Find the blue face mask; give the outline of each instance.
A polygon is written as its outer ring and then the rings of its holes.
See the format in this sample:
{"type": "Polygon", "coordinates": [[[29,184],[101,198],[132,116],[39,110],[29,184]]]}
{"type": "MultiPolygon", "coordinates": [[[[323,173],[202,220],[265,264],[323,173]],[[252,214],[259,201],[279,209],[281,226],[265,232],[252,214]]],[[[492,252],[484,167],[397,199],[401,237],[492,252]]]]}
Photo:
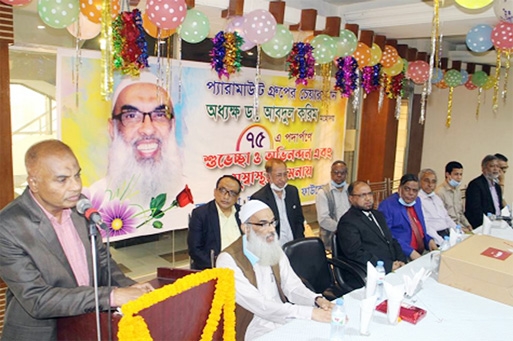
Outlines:
{"type": "Polygon", "coordinates": [[[339,189],[342,188],[346,185],[346,181],[345,181],[340,184],[338,184],[332,180],[331,179],[331,183],[335,188],[339,189]]]}
{"type": "Polygon", "coordinates": [[[448,183],[449,183],[450,186],[455,187],[459,186],[460,184],[461,183],[451,178],[448,183]]]}
{"type": "Polygon", "coordinates": [[[408,207],[411,207],[415,205],[416,201],[414,199],[414,201],[410,203],[406,203],[401,197],[399,197],[399,201],[401,205],[408,207]]]}

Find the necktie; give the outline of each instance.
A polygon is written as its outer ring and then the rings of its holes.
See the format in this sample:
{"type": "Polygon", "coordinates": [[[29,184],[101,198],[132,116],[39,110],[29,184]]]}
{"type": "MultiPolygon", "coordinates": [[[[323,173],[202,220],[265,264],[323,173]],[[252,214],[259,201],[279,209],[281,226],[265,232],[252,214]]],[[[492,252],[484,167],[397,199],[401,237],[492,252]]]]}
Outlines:
{"type": "Polygon", "coordinates": [[[407,213],[410,221],[410,225],[417,242],[417,250],[415,250],[421,254],[423,253],[425,249],[423,239],[420,233],[419,228],[420,222],[414,217],[412,213],[413,207],[409,207],[405,209],[407,209],[407,213]]]}
{"type": "Polygon", "coordinates": [[[368,217],[379,229],[382,235],[384,236],[384,233],[381,227],[373,215],[372,212],[369,211],[368,217]]]}

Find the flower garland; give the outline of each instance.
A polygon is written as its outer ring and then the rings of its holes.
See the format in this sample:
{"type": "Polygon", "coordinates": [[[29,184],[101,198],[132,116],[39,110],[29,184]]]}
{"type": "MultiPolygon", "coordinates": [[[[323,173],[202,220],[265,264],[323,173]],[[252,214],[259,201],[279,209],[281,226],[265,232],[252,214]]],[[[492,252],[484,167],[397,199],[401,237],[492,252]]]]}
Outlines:
{"type": "Polygon", "coordinates": [[[113,62],[115,70],[120,70],[124,74],[129,74],[133,76],[138,76],[141,69],[149,66],[148,61],[148,55],[147,44],[144,35],[141,13],[137,8],[130,12],[121,12],[113,22],[113,27],[112,31],[113,37],[113,62]]]}
{"type": "Polygon", "coordinates": [[[389,99],[394,99],[398,97],[403,97],[404,93],[403,88],[406,81],[407,81],[403,71],[397,75],[392,77],[391,77],[386,74],[383,74],[383,78],[382,82],[383,82],[385,86],[385,90],[386,94],[389,99]]]}
{"type": "Polygon", "coordinates": [[[123,315],[118,325],[118,339],[121,341],[133,340],[142,341],[148,341],[153,340],[147,325],[142,316],[135,315],[139,312],[156,304],[190,289],[213,280],[217,280],[211,307],[210,312],[201,336],[201,341],[212,340],[213,335],[217,328],[222,314],[224,320],[223,329],[223,340],[235,340],[235,283],[233,270],[222,268],[209,269],[180,278],[173,283],[165,286],[143,295],[137,299],[124,304],[121,308],[123,315]]]}
{"type": "Polygon", "coordinates": [[[348,98],[353,94],[356,89],[357,85],[357,81],[358,75],[357,70],[358,66],[357,62],[355,58],[351,56],[347,56],[345,57],[339,57],[335,62],[338,69],[335,76],[336,81],[335,85],[335,89],[340,91],[342,97],[348,98]]]}
{"type": "Polygon", "coordinates": [[[213,44],[213,48],[210,52],[211,62],[212,69],[216,71],[220,80],[224,75],[228,80],[230,75],[240,71],[242,58],[241,47],[244,42],[243,38],[236,32],[227,32],[219,31],[212,40],[213,44]]]}
{"type": "Polygon", "coordinates": [[[308,84],[308,79],[312,79],[315,74],[315,59],[312,54],[313,48],[309,43],[298,42],[294,43],[292,49],[287,58],[287,67],[289,71],[289,78],[296,78],[295,83],[297,85],[301,84],[306,85],[308,84]]]}
{"type": "Polygon", "coordinates": [[[380,86],[380,77],[381,65],[379,63],[373,66],[367,66],[363,68],[362,73],[362,87],[366,94],[369,94],[370,92],[378,90],[380,86]]]}

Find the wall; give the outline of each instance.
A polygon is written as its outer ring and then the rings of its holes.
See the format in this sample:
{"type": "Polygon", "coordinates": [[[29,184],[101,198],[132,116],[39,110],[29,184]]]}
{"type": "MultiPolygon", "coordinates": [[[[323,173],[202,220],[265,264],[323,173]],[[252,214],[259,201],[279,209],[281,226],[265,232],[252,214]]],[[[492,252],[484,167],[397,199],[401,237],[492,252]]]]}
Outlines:
{"type": "MultiPolygon", "coordinates": [[[[513,164],[513,90],[511,80],[508,84],[508,97],[506,103],[499,99],[499,109],[496,115],[492,112],[493,90],[483,91],[481,98],[481,103],[479,116],[476,120],[476,109],[478,101],[478,90],[471,91],[462,86],[458,87],[454,90],[452,118],[452,123],[450,129],[445,126],[447,111],[449,89],[442,90],[433,86],[433,92],[428,101],[426,117],[422,164],[422,168],[433,168],[438,174],[439,179],[443,178],[445,164],[449,161],[455,160],[461,162],[464,167],[464,175],[463,182],[465,186],[475,177],[481,174],[480,164],[483,157],[488,154],[502,153],[509,158],[509,165],[513,164]]],[[[510,170],[506,175],[506,186],[504,198],[511,205],[513,198],[513,172],[510,166],[510,170]]],[[[500,89],[502,92],[502,82],[500,89]]]]}

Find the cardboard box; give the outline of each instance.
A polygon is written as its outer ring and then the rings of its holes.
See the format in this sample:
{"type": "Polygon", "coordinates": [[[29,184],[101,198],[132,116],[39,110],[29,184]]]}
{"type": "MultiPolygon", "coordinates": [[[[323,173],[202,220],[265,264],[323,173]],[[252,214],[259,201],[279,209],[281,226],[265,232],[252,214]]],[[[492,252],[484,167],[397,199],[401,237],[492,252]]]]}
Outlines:
{"type": "Polygon", "coordinates": [[[473,235],[446,251],[442,252],[439,273],[439,282],[472,293],[513,306],[513,242],[487,235],[473,235]]]}

